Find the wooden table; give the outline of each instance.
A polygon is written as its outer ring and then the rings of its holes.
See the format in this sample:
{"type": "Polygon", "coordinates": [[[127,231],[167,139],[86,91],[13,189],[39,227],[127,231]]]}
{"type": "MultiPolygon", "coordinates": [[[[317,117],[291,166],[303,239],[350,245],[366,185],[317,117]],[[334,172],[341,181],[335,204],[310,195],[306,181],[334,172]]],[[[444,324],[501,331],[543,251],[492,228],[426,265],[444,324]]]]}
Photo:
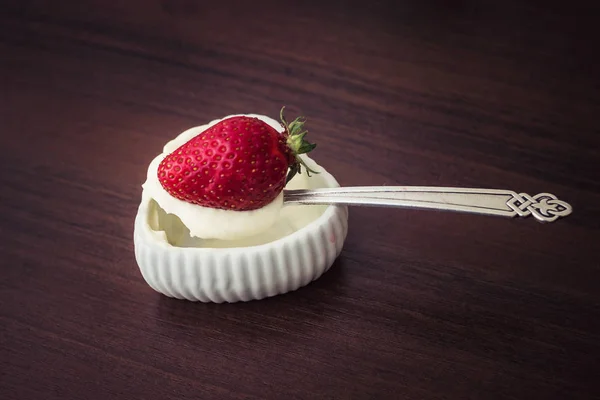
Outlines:
{"type": "Polygon", "coordinates": [[[1,399],[589,399],[599,396],[600,322],[600,175],[600,103],[595,11],[577,3],[446,1],[270,1],[266,2],[122,1],[91,0],[67,2],[3,0],[0,17],[0,389],[1,399]],[[217,305],[174,300],[154,292],[143,280],[134,258],[131,230],[148,164],[166,142],[185,129],[228,114],[251,112],[275,116],[284,104],[291,114],[307,115],[311,138],[319,145],[313,156],[345,185],[418,185],[505,188],[532,194],[548,191],[573,204],[574,214],[549,225],[531,219],[510,219],[418,210],[351,208],[350,229],[341,257],[321,279],[295,292],[261,301],[217,305]]]}

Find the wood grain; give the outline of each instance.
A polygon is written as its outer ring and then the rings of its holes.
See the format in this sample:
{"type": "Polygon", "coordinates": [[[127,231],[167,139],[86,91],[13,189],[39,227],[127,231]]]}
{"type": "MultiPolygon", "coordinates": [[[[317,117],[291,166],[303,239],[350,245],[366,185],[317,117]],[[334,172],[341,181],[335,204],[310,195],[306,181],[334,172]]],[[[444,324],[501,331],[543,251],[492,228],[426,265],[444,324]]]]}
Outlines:
{"type": "Polygon", "coordinates": [[[191,0],[110,2],[102,0],[68,2],[3,0],[0,23],[0,398],[7,399],[584,399],[599,398],[600,318],[600,206],[599,151],[600,80],[598,75],[597,6],[570,2],[437,0],[433,1],[319,1],[197,2],[191,0]],[[347,244],[333,268],[319,280],[299,291],[263,301],[228,305],[189,303],[160,296],[144,283],[133,257],[132,228],[147,165],[165,142],[183,130],[232,113],[253,112],[275,116],[284,103],[292,114],[307,115],[312,137],[320,144],[313,155],[345,185],[430,185],[505,188],[532,193],[548,191],[572,203],[574,214],[554,224],[413,210],[351,209],[347,244]]]}

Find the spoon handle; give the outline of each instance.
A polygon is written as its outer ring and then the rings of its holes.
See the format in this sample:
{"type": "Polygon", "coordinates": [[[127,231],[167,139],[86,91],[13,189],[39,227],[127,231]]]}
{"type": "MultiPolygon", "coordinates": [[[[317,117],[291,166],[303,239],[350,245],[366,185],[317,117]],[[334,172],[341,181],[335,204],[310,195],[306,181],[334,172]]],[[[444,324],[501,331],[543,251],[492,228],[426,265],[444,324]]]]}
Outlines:
{"type": "Polygon", "coordinates": [[[519,216],[524,218],[532,214],[539,222],[552,222],[559,218],[571,214],[572,209],[571,205],[558,199],[555,195],[548,193],[542,193],[532,196],[526,193],[519,193],[509,190],[465,188],[440,187],[392,186],[371,187],[346,187],[305,190],[284,190],[284,204],[325,205],[336,204],[340,205],[361,206],[401,207],[442,210],[511,217],[519,216]]]}

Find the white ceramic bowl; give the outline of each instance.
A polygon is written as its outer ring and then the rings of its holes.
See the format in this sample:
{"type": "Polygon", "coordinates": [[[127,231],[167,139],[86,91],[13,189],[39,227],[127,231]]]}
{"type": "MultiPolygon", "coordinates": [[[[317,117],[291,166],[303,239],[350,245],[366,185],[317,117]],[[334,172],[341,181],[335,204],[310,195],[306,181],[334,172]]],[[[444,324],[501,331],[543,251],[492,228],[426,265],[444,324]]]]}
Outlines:
{"type": "MultiPolygon", "coordinates": [[[[289,207],[321,207],[316,214],[316,218],[301,228],[279,239],[262,244],[245,247],[183,247],[179,243],[189,246],[189,242],[172,236],[181,236],[183,224],[175,217],[165,218],[166,214],[151,197],[143,194],[135,221],[134,234],[135,256],[144,279],[154,290],[170,297],[205,302],[234,302],[260,299],[295,290],[318,278],[329,269],[341,251],[347,232],[348,209],[341,206],[284,206],[289,207]],[[172,225],[181,224],[176,230],[172,225]]],[[[310,178],[310,188],[339,186],[335,178],[319,166],[321,173],[310,178]]],[[[305,161],[313,168],[318,166],[306,156],[305,161]]]]}

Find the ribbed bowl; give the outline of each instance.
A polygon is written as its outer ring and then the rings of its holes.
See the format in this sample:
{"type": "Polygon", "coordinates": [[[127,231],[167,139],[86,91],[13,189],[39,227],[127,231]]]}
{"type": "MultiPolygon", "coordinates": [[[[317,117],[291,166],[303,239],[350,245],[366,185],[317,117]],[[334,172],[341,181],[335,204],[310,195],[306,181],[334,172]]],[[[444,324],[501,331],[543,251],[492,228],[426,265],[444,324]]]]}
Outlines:
{"type": "MultiPolygon", "coordinates": [[[[318,218],[302,228],[283,238],[261,245],[249,247],[217,248],[175,247],[168,243],[163,232],[153,230],[149,222],[153,199],[143,196],[135,221],[134,236],[135,256],[144,279],[154,290],[170,297],[205,302],[235,302],[261,299],[295,290],[318,278],[329,269],[341,251],[347,232],[348,209],[341,206],[328,206],[318,218]]],[[[324,170],[321,176],[326,187],[338,187],[338,182],[324,170]]]]}

